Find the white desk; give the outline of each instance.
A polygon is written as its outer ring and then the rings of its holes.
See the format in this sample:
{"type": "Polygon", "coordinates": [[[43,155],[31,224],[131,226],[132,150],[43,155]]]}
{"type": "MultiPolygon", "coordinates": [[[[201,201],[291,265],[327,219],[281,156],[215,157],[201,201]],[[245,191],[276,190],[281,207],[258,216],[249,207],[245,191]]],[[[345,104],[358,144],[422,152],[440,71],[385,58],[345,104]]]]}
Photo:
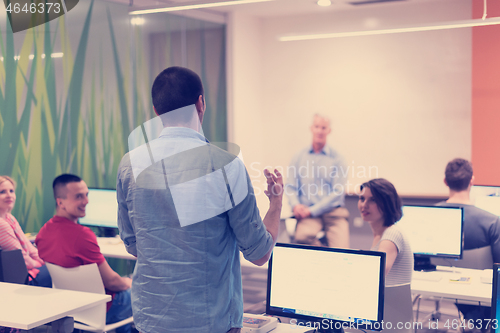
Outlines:
{"type": "MultiPolygon", "coordinates": [[[[479,270],[460,268],[455,268],[443,266],[438,266],[437,271],[431,272],[414,272],[411,285],[412,293],[428,297],[430,296],[439,297],[456,300],[457,299],[467,301],[480,302],[485,305],[490,305],[492,290],[492,284],[481,283],[481,276],[485,275],[484,270],[479,270]],[[439,281],[420,280],[416,275],[423,274],[440,277],[439,281]],[[461,277],[470,277],[470,283],[462,283],[450,282],[450,278],[461,277]]],[[[110,257],[133,260],[137,259],[127,252],[123,243],[119,238],[98,238],[98,242],[102,253],[105,257],[110,257]]],[[[267,263],[260,267],[246,261],[240,253],[241,265],[267,270],[267,263]]]]}
{"type": "MultiPolygon", "coordinates": [[[[481,283],[481,278],[485,273],[484,271],[471,269],[446,267],[447,266],[438,266],[438,270],[433,272],[414,272],[413,279],[411,285],[412,293],[428,297],[432,296],[445,298],[455,300],[460,300],[478,302],[488,306],[490,304],[492,291],[492,284],[481,283]],[[421,280],[417,278],[417,274],[423,274],[442,277],[439,281],[421,280]],[[471,277],[470,283],[462,283],[450,282],[450,278],[455,278],[460,276],[471,277]]],[[[123,243],[119,238],[98,238],[98,242],[102,253],[105,257],[109,257],[133,260],[137,259],[127,252],[123,243]]],[[[260,267],[246,261],[241,254],[241,265],[267,270],[267,263],[260,267]]]]}
{"type": "Polygon", "coordinates": [[[0,282],[0,293],[1,297],[0,306],[0,326],[12,327],[27,330],[56,320],[67,316],[71,316],[71,314],[110,301],[112,297],[109,295],[97,294],[73,291],[38,287],[0,282]]]}
{"type": "Polygon", "coordinates": [[[488,272],[481,270],[438,266],[437,271],[431,272],[414,272],[411,284],[412,293],[424,296],[442,297],[446,299],[467,301],[474,302],[481,302],[482,305],[489,306],[491,302],[492,288],[492,284],[485,283],[481,282],[481,276],[487,277],[488,272]],[[419,280],[417,274],[423,274],[440,277],[440,281],[419,280]],[[458,277],[470,277],[470,283],[450,282],[450,278],[456,278],[458,277]]]}
{"type": "Polygon", "coordinates": [[[118,236],[116,237],[107,238],[105,237],[97,237],[98,244],[101,250],[101,253],[106,257],[124,259],[131,260],[135,260],[137,258],[127,252],[124,244],[118,236]]]}
{"type": "MultiPolygon", "coordinates": [[[[132,260],[136,260],[137,258],[127,252],[125,246],[119,237],[115,237],[111,238],[99,237],[98,236],[97,240],[102,254],[106,257],[123,259],[132,260]]],[[[241,266],[245,266],[257,268],[264,270],[267,270],[267,262],[262,266],[257,266],[250,262],[246,260],[240,252],[240,258],[241,266]]]]}

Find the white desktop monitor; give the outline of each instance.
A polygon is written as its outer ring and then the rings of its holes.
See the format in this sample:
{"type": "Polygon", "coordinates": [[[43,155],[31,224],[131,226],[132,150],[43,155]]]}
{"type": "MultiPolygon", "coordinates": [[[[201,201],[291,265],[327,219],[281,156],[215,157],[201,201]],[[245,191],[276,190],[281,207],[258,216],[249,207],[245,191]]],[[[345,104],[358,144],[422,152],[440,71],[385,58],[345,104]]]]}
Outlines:
{"type": "Polygon", "coordinates": [[[383,321],[385,253],[381,252],[317,247],[293,244],[285,244],[277,243],[268,266],[268,272],[266,310],[267,314],[292,318],[291,325],[298,320],[307,321],[311,325],[301,324],[305,326],[310,326],[325,329],[336,329],[348,327],[352,323],[356,324],[355,328],[377,330],[382,328],[381,321],[383,321]]]}
{"type": "Polygon", "coordinates": [[[403,207],[403,217],[396,224],[408,238],[413,253],[418,256],[462,259],[463,241],[463,209],[459,207],[449,207],[416,205],[412,206],[408,205],[403,207]]]}
{"type": "Polygon", "coordinates": [[[471,200],[475,206],[491,213],[495,215],[500,216],[500,186],[474,185],[473,185],[471,189],[471,200]]]}
{"type": "Polygon", "coordinates": [[[86,216],[79,219],[79,223],[83,225],[97,227],[118,228],[117,223],[117,215],[118,207],[116,195],[116,190],[112,189],[105,189],[89,188],[89,193],[88,195],[89,201],[86,207],[86,216]]]}

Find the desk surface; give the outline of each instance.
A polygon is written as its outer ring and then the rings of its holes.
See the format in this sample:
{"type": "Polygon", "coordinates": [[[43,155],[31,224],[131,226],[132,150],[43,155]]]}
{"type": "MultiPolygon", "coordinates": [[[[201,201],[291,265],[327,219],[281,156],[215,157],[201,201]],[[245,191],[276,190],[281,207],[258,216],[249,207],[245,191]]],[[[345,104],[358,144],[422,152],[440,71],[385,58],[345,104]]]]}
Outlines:
{"type": "Polygon", "coordinates": [[[449,299],[476,302],[489,306],[491,302],[492,288],[492,284],[481,282],[481,277],[488,278],[492,271],[487,271],[471,269],[438,266],[436,271],[432,272],[414,272],[411,285],[412,293],[428,296],[440,297],[449,299]],[[424,274],[429,276],[441,278],[439,281],[419,280],[419,274],[424,274]],[[451,282],[450,279],[456,279],[462,277],[470,277],[469,283],[457,282],[451,282]]]}
{"type": "MultiPolygon", "coordinates": [[[[106,238],[104,237],[98,237],[97,240],[102,254],[106,257],[123,259],[132,260],[136,260],[136,258],[127,252],[125,247],[123,243],[119,237],[106,238]]],[[[242,266],[256,267],[262,269],[267,269],[267,262],[262,266],[257,266],[250,262],[246,260],[240,252],[240,261],[242,266]]]]}
{"type": "MultiPolygon", "coordinates": [[[[424,296],[428,296],[441,297],[451,299],[457,299],[465,301],[480,302],[489,305],[491,301],[492,285],[481,282],[481,276],[485,276],[492,271],[486,272],[482,270],[438,266],[438,270],[433,272],[414,272],[411,285],[412,293],[420,294],[424,296]],[[439,281],[422,280],[417,278],[419,274],[423,274],[440,277],[439,281]],[[470,283],[466,283],[450,282],[450,279],[457,277],[470,277],[470,283]]],[[[123,242],[118,238],[98,238],[98,242],[102,253],[105,257],[111,257],[124,259],[135,260],[135,257],[126,252],[123,242]]],[[[241,255],[241,265],[263,269],[267,269],[267,263],[263,266],[259,267],[247,261],[241,255]]]]}
{"type": "Polygon", "coordinates": [[[125,246],[118,235],[117,237],[112,237],[108,238],[104,237],[97,237],[98,244],[101,250],[101,253],[106,257],[117,258],[121,259],[134,260],[137,258],[127,252],[125,246]]]}
{"type": "Polygon", "coordinates": [[[56,320],[67,316],[78,311],[84,310],[111,300],[111,296],[109,295],[88,293],[66,290],[46,288],[0,282],[0,295],[2,295],[2,300],[0,303],[0,326],[12,327],[27,330],[56,320]]]}

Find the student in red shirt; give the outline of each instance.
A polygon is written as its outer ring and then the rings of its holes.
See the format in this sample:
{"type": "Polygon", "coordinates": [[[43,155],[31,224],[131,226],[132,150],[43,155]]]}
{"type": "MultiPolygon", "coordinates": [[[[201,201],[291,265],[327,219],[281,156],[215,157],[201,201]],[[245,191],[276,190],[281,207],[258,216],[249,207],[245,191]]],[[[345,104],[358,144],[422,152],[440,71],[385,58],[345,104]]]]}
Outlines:
{"type": "MultiPolygon", "coordinates": [[[[35,240],[41,258],[46,261],[67,268],[94,263],[98,266],[104,286],[109,294],[113,296],[112,303],[107,312],[106,325],[128,318],[132,315],[130,293],[131,279],[120,275],[113,271],[100,251],[95,234],[88,228],[78,224],[78,219],[85,216],[85,208],[89,201],[87,184],[79,177],[68,173],[56,177],[53,183],[53,189],[56,202],[56,215],[43,225],[35,240]]],[[[131,332],[131,324],[116,329],[117,333],[131,332]]]]}

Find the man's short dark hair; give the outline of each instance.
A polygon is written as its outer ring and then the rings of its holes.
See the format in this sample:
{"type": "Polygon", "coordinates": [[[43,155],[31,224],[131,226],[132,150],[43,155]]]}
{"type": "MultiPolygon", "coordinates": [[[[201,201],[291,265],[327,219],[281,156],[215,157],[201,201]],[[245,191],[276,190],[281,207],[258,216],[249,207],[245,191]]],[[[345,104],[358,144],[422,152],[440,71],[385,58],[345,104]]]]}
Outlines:
{"type": "Polygon", "coordinates": [[[61,175],[55,178],[53,182],[53,189],[54,197],[55,199],[60,198],[66,198],[66,186],[68,183],[77,182],[81,182],[82,180],[81,178],[75,175],[71,174],[61,174],[61,175]]]}
{"type": "Polygon", "coordinates": [[[445,179],[448,186],[451,190],[456,191],[463,191],[468,188],[473,175],[473,171],[472,164],[467,160],[460,158],[456,158],[448,163],[445,170],[445,179]]]}
{"type": "Polygon", "coordinates": [[[191,70],[186,68],[174,66],[164,70],[155,78],[152,88],[152,102],[158,115],[190,105],[195,104],[200,95],[204,95],[203,85],[199,76],[191,70]]]}
{"type": "Polygon", "coordinates": [[[377,178],[364,183],[361,186],[361,190],[366,187],[370,189],[375,202],[382,213],[384,220],[384,226],[391,226],[401,219],[402,215],[402,202],[393,184],[387,180],[382,178],[377,178]]]}

